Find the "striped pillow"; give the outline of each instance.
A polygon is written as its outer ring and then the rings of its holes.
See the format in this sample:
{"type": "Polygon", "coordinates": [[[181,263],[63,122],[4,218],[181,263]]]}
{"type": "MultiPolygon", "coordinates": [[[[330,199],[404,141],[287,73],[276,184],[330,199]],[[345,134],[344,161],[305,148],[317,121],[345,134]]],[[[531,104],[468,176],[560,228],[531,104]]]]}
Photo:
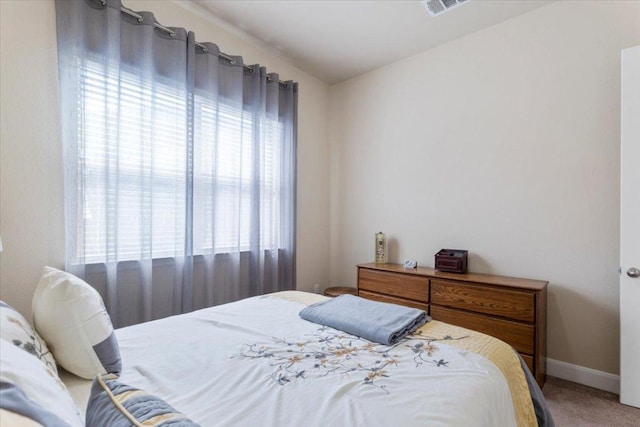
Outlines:
{"type": "Polygon", "coordinates": [[[136,426],[179,427],[200,427],[160,398],[149,394],[142,390],[130,386],[117,381],[115,375],[98,375],[93,381],[90,398],[88,403],[86,417],[86,427],[123,427],[136,426]]]}

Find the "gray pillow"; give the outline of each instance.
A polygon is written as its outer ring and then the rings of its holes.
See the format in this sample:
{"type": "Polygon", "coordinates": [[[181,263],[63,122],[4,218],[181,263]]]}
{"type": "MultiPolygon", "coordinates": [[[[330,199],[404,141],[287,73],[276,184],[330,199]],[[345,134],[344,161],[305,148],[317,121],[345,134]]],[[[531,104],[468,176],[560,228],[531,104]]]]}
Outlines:
{"type": "Polygon", "coordinates": [[[122,383],[115,379],[115,375],[98,375],[92,384],[90,398],[87,406],[86,419],[86,427],[130,427],[133,419],[146,426],[169,427],[201,427],[196,423],[192,421],[163,400],[144,391],[122,383]]]}

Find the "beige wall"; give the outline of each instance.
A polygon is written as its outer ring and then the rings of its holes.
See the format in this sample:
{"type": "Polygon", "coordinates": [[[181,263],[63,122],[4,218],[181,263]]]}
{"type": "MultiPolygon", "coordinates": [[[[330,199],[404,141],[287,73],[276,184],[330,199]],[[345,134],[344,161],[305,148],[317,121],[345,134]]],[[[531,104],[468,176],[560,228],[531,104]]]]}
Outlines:
{"type": "Polygon", "coordinates": [[[356,264],[373,260],[374,232],[384,231],[390,239],[390,260],[417,259],[420,265],[433,266],[433,254],[442,248],[464,248],[471,251],[470,270],[475,271],[549,280],[548,323],[548,357],[607,372],[618,373],[619,339],[618,312],[620,80],[620,50],[640,43],[640,2],[568,2],[553,4],[335,86],[331,87],[332,152],[331,189],[332,208],[331,275],[333,283],[356,284],[356,264]]]}
{"type": "MultiPolygon", "coordinates": [[[[4,250],[0,255],[0,298],[13,305],[26,315],[30,317],[30,301],[43,265],[64,266],[63,177],[57,89],[57,67],[54,1],[1,1],[0,5],[0,63],[1,67],[0,142],[0,229],[4,250]]],[[[300,290],[313,290],[313,283],[328,284],[329,209],[328,152],[328,85],[300,71],[249,40],[232,33],[201,14],[195,14],[173,2],[165,1],[124,1],[125,5],[135,10],[151,10],[164,25],[183,26],[195,31],[198,40],[216,42],[225,53],[244,55],[245,62],[265,64],[269,70],[278,72],[283,80],[293,79],[299,82],[298,198],[297,282],[300,290]]]]}

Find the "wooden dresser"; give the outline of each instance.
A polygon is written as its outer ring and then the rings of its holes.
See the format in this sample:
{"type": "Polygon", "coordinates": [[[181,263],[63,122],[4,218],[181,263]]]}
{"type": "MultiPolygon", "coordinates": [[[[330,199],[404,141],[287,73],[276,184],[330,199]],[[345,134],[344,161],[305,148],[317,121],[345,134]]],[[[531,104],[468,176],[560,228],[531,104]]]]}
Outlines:
{"type": "Polygon", "coordinates": [[[407,270],[398,264],[371,264],[358,265],[358,295],[372,300],[394,303],[422,309],[428,312],[433,319],[479,331],[496,337],[513,346],[521,355],[534,375],[541,388],[546,380],[546,291],[548,282],[543,281],[473,273],[460,274],[441,272],[431,268],[421,267],[407,270]]]}

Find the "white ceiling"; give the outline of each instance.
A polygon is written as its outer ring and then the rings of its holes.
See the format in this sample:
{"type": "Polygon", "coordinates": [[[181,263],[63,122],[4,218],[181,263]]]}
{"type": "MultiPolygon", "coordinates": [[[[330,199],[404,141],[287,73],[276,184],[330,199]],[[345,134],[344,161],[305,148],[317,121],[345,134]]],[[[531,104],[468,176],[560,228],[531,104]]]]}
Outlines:
{"type": "Polygon", "coordinates": [[[528,12],[550,3],[554,0],[473,0],[438,16],[432,18],[419,0],[406,1],[298,0],[223,1],[205,0],[191,0],[199,6],[276,53],[304,71],[330,84],[337,83],[366,72],[528,12]]]}

